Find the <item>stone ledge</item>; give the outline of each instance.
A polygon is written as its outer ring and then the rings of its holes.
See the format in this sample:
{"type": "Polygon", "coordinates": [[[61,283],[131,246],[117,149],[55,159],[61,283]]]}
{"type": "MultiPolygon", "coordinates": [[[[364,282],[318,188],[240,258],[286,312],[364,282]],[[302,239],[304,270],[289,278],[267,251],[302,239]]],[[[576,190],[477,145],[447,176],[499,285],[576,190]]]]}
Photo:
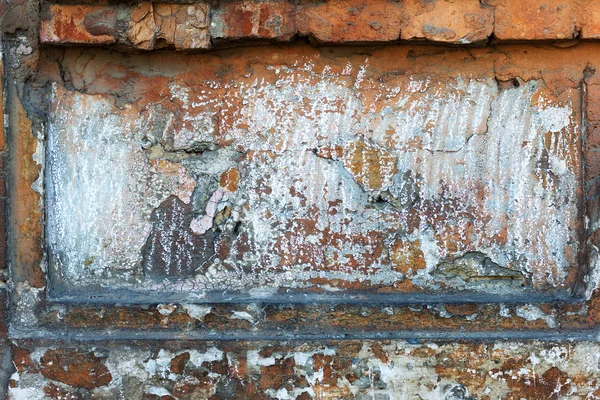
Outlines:
{"type": "Polygon", "coordinates": [[[600,0],[563,2],[557,0],[520,2],[513,0],[466,0],[458,2],[435,1],[424,4],[417,0],[394,1],[390,0],[355,0],[347,2],[322,2],[300,3],[289,1],[247,1],[225,2],[213,7],[207,2],[182,4],[145,2],[132,6],[123,4],[109,5],[73,5],[51,4],[45,6],[40,31],[41,42],[56,45],[120,45],[136,49],[149,50],[169,47],[178,50],[194,50],[211,48],[211,40],[217,41],[261,39],[286,42],[298,36],[309,37],[320,43],[340,43],[422,41],[455,44],[472,44],[483,43],[491,39],[501,41],[520,41],[596,39],[600,36],[600,15],[589,11],[600,6],[600,0]]]}

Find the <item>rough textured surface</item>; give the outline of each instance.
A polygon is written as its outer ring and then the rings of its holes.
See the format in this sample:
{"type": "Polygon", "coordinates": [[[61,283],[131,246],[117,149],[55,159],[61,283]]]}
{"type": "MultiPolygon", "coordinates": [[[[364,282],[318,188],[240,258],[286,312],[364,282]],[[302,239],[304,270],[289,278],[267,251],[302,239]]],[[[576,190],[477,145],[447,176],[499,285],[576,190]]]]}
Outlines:
{"type": "Polygon", "coordinates": [[[115,43],[117,34],[116,32],[117,14],[116,8],[112,8],[101,6],[81,6],[63,7],[56,5],[51,5],[48,10],[51,17],[43,20],[40,32],[40,37],[41,41],[49,43],[96,44],[110,44],[115,43]]]}
{"type": "Polygon", "coordinates": [[[497,331],[536,336],[536,330],[576,337],[592,337],[597,313],[592,293],[597,284],[595,235],[582,240],[580,234],[596,230],[593,187],[597,174],[589,167],[582,183],[580,172],[584,159],[593,168],[594,141],[581,140],[584,125],[594,138],[595,53],[593,44],[564,49],[547,46],[505,46],[498,50],[392,46],[378,49],[352,48],[322,48],[295,45],[279,48],[277,55],[262,47],[238,49],[202,55],[126,55],[94,49],[67,49],[56,64],[43,65],[39,79],[47,86],[52,117],[48,121],[46,196],[49,200],[48,240],[55,249],[71,249],[51,254],[52,295],[67,299],[92,299],[154,302],[148,289],[160,290],[162,304],[175,310],[163,316],[160,306],[148,314],[143,307],[43,306],[44,291],[22,285],[14,293],[19,337],[33,334],[36,325],[68,331],[83,325],[98,332],[114,326],[122,337],[131,337],[141,326],[170,338],[183,328],[185,337],[214,338],[216,328],[229,337],[308,337],[314,331],[374,338],[373,321],[377,321],[382,337],[404,336],[416,329],[426,330],[427,337],[458,336],[461,330],[478,337],[497,331]],[[320,306],[273,305],[263,314],[261,304],[236,307],[211,304],[196,309],[192,301],[285,299],[295,293],[289,289],[304,290],[296,300],[334,302],[351,292],[353,301],[365,301],[363,295],[388,295],[385,302],[423,302],[428,294],[443,304],[356,307],[340,305],[327,312],[320,306]],[[518,233],[526,238],[503,256],[510,257],[530,246],[544,246],[570,220],[565,246],[546,253],[547,264],[501,263],[497,257],[518,233]],[[519,207],[518,186],[535,205],[561,192],[573,201],[549,201],[549,208],[566,213],[556,220],[519,207]],[[335,172],[344,185],[334,191],[306,190],[319,182],[329,185],[323,172],[313,176],[313,164],[335,172]],[[84,217],[71,218],[68,225],[56,222],[80,208],[109,222],[87,224],[84,217]],[[547,303],[552,296],[584,295],[590,301],[578,305],[547,303]],[[547,235],[527,234],[531,224],[551,223],[547,235]],[[250,232],[265,221],[276,223],[262,226],[279,235],[276,239],[250,232]],[[446,304],[448,295],[467,291],[478,295],[463,297],[460,305],[446,304]],[[439,253],[432,263],[426,228],[430,227],[439,253]],[[493,204],[513,198],[515,206],[504,216],[493,204]],[[94,241],[72,240],[65,234],[66,228],[82,237],[97,237],[94,241]],[[507,223],[518,215],[529,215],[529,223],[520,225],[507,223]],[[566,273],[554,263],[562,257],[572,260],[566,273]],[[489,202],[488,184],[504,197],[489,202]],[[508,171],[489,175],[493,165],[509,165],[508,171]],[[590,202],[585,226],[579,202],[590,202]],[[588,122],[580,123],[582,106],[589,107],[588,122]],[[94,181],[112,188],[108,193],[95,190],[94,181]],[[469,315],[451,313],[451,308],[474,310],[469,315]],[[524,179],[515,179],[514,168],[521,165],[524,179]],[[347,214],[337,227],[334,223],[341,209],[347,214]],[[473,300],[502,304],[468,305],[473,300]],[[342,202],[322,202],[330,196],[340,198],[342,202]],[[82,196],[57,195],[81,190],[82,196]],[[359,208],[345,209],[355,198],[359,208]],[[321,214],[328,225],[324,230],[319,224],[321,214]],[[94,161],[83,169],[88,153],[94,161]],[[518,135],[534,135],[535,140],[524,140],[518,135]],[[75,259],[72,266],[57,263],[75,259]],[[311,177],[302,187],[303,174],[311,177]]]}
{"type": "MultiPolygon", "coordinates": [[[[577,208],[580,185],[580,92],[569,88],[556,98],[541,81],[529,81],[514,87],[502,87],[490,76],[445,78],[419,75],[388,76],[398,72],[370,65],[371,57],[337,58],[334,65],[319,60],[318,52],[290,49],[286,63],[265,51],[257,52],[260,62],[244,56],[240,59],[222,58],[219,68],[232,71],[221,75],[210,66],[152,80],[152,87],[135,103],[119,109],[108,98],[55,89],[48,143],[49,165],[47,186],[50,263],[62,283],[74,287],[91,286],[184,290],[202,298],[208,290],[250,293],[315,287],[326,290],[460,291],[467,290],[499,294],[527,288],[549,291],[569,289],[576,273],[579,248],[577,208]],[[174,215],[161,220],[163,234],[150,238],[153,210],[160,206],[174,215]],[[157,273],[161,268],[170,271],[174,262],[187,263],[194,258],[198,263],[184,267],[186,274],[157,273]],[[215,184],[233,166],[239,175],[234,185],[215,184]],[[164,200],[173,195],[189,207],[170,211],[164,200]],[[157,277],[170,277],[169,282],[144,275],[142,264],[157,277]],[[194,234],[173,235],[191,228],[194,234]],[[449,269],[445,263],[462,258],[449,269]]],[[[129,80],[134,89],[145,85],[143,76],[129,80]]],[[[212,65],[213,59],[197,55],[197,65],[212,65]]]]}
{"type": "Polygon", "coordinates": [[[359,1],[350,3],[342,2],[325,2],[307,5],[299,9],[298,16],[298,32],[303,35],[310,35],[320,42],[336,43],[366,41],[394,41],[400,39],[400,30],[404,16],[402,6],[399,2],[379,1],[359,1]]]}
{"type": "Polygon", "coordinates": [[[70,399],[85,398],[118,399],[230,399],[235,398],[282,399],[497,399],[596,399],[600,397],[599,375],[600,349],[596,343],[501,342],[480,344],[432,343],[415,344],[402,341],[323,342],[268,342],[240,343],[212,342],[149,350],[138,345],[120,346],[101,343],[93,347],[79,345],[80,351],[27,344],[15,347],[14,362],[17,370],[12,377],[9,392],[14,399],[70,399]],[[58,353],[77,354],[64,368],[74,368],[82,362],[93,363],[95,370],[103,371],[105,375],[91,375],[82,370],[68,376],[60,374],[48,376],[43,364],[58,353]]]}
{"type": "Polygon", "coordinates": [[[122,4],[96,6],[60,4],[47,5],[40,34],[42,42],[57,44],[109,44],[118,42],[120,46],[148,49],[167,46],[180,50],[195,50],[211,47],[210,38],[215,39],[217,45],[225,40],[256,39],[280,41],[287,41],[306,36],[318,42],[325,43],[416,41],[425,40],[432,42],[456,44],[481,44],[491,40],[497,41],[548,40],[568,41],[575,38],[599,39],[597,1],[583,0],[562,1],[472,0],[451,1],[437,0],[428,1],[412,0],[352,0],[348,1],[224,1],[217,4],[208,2],[192,2],[183,5],[165,3],[143,2],[133,6],[122,4]],[[207,28],[210,21],[210,34],[207,28]]]}
{"type": "Polygon", "coordinates": [[[424,2],[417,0],[413,0],[405,3],[406,11],[410,18],[408,24],[401,29],[401,39],[409,40],[414,39],[425,39],[435,42],[441,42],[467,44],[486,41],[491,35],[494,25],[494,10],[479,1],[433,2],[424,2]]]}
{"type": "Polygon", "coordinates": [[[316,398],[539,399],[592,399],[600,397],[598,362],[600,329],[599,263],[600,90],[597,1],[392,1],[187,1],[159,2],[7,0],[0,2],[0,30],[3,67],[0,149],[0,210],[7,223],[0,226],[0,398],[25,399],[305,399],[316,398]]]}
{"type": "Polygon", "coordinates": [[[501,40],[517,40],[572,39],[577,35],[578,11],[583,2],[571,1],[567,2],[561,1],[537,1],[525,2],[517,0],[499,1],[495,12],[494,35],[501,40]]]}
{"type": "Polygon", "coordinates": [[[213,15],[211,27],[211,37],[217,39],[275,39],[283,41],[290,40],[297,33],[295,5],[287,2],[264,2],[243,1],[226,3],[213,15]]]}
{"type": "Polygon", "coordinates": [[[208,30],[208,5],[202,3],[198,4],[191,4],[141,3],[131,10],[128,38],[134,46],[147,50],[164,47],[172,46],[176,49],[196,49],[207,48],[210,44],[208,30]]]}

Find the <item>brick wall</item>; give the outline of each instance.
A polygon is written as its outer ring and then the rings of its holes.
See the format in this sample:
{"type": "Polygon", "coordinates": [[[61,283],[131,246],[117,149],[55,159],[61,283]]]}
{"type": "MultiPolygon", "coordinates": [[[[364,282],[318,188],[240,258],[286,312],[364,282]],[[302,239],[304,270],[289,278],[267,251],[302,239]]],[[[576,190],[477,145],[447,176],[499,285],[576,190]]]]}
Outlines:
{"type": "Polygon", "coordinates": [[[600,2],[592,1],[269,1],[143,2],[6,0],[0,3],[2,95],[0,150],[0,305],[0,395],[15,399],[393,398],[470,399],[600,398],[598,263],[598,196],[600,116],[598,98],[600,2]]]}

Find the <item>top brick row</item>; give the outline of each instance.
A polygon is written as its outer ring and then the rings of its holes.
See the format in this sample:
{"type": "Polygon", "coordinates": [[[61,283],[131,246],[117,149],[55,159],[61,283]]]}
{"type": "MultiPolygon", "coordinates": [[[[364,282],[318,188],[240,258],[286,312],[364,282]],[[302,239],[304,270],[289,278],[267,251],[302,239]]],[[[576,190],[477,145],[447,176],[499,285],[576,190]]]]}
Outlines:
{"type": "Polygon", "coordinates": [[[147,50],[170,47],[180,50],[206,49],[219,40],[266,39],[286,42],[297,36],[309,36],[323,43],[379,42],[403,40],[420,40],[458,44],[482,43],[492,37],[505,41],[591,39],[600,38],[600,0],[546,0],[344,0],[331,0],[302,3],[287,1],[228,1],[214,7],[205,2],[182,4],[143,2],[136,5],[73,5],[53,4],[45,6],[40,33],[42,43],[69,45],[105,45],[114,44],[147,50]]]}

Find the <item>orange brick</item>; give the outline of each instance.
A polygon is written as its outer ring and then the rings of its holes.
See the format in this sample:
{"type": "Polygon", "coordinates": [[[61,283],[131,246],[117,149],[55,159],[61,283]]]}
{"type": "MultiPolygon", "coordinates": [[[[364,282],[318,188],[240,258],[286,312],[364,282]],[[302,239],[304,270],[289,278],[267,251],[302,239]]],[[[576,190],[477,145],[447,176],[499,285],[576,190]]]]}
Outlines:
{"type": "Polygon", "coordinates": [[[515,0],[505,0],[497,5],[495,9],[495,22],[494,35],[501,40],[537,40],[570,39],[576,36],[576,5],[572,2],[560,0],[533,0],[529,1],[515,0]]]}
{"type": "Polygon", "coordinates": [[[600,38],[600,13],[597,11],[600,10],[600,0],[588,0],[585,5],[581,9],[579,15],[579,20],[582,26],[581,27],[580,37],[583,39],[596,39],[600,38]]]}
{"type": "Polygon", "coordinates": [[[297,30],[296,26],[295,5],[288,2],[262,2],[258,3],[250,1],[242,1],[244,2],[227,3],[213,16],[211,28],[211,33],[213,37],[218,38],[233,39],[252,38],[275,39],[285,41],[289,40],[296,34],[297,30]]]}
{"type": "Polygon", "coordinates": [[[370,41],[393,41],[399,39],[401,26],[405,18],[402,3],[389,0],[364,0],[360,1],[332,1],[324,3],[304,5],[300,7],[297,16],[299,33],[303,35],[310,35],[321,42],[336,43],[370,41]]]}
{"type": "Polygon", "coordinates": [[[210,48],[210,36],[208,27],[209,11],[208,5],[203,3],[187,4],[176,4],[143,2],[131,10],[128,37],[129,41],[136,47],[147,50],[155,49],[163,47],[173,47],[178,50],[210,48]]]}
{"type": "Polygon", "coordinates": [[[465,0],[453,2],[430,2],[424,5],[422,1],[413,0],[405,2],[410,18],[407,25],[401,29],[401,38],[405,40],[416,39],[425,39],[433,41],[465,44],[484,41],[493,33],[493,8],[482,5],[478,0],[465,0]]]}
{"type": "Polygon", "coordinates": [[[91,44],[102,45],[115,43],[117,38],[117,11],[114,7],[104,6],[72,5],[50,5],[46,12],[46,16],[42,21],[40,31],[40,39],[42,43],[67,44],[91,44]]]}

